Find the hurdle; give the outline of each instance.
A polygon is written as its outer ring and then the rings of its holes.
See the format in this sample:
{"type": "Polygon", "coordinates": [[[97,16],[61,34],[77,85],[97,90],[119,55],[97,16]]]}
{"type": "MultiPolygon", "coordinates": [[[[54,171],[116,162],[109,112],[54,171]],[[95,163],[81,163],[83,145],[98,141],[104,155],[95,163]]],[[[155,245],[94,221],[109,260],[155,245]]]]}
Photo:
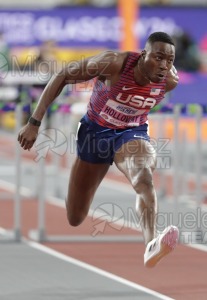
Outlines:
{"type": "MultiPolygon", "coordinates": [[[[14,170],[15,176],[15,190],[13,199],[14,203],[14,225],[12,230],[5,230],[3,236],[2,235],[0,241],[13,241],[18,242],[21,240],[20,219],[21,214],[20,207],[20,190],[21,180],[19,175],[20,173],[21,157],[20,152],[20,148],[17,141],[15,143],[16,150],[15,155],[15,166],[13,172],[14,170]]],[[[22,114],[21,105],[21,100],[19,97],[19,93],[17,92],[17,88],[13,88],[14,93],[9,95],[9,97],[5,95],[1,98],[7,101],[9,101],[14,100],[13,98],[15,97],[15,116],[17,121],[16,123],[15,129],[15,133],[16,137],[21,125],[22,114]]],[[[8,90],[8,87],[3,89],[8,90]]]]}
{"type": "MultiPolygon", "coordinates": [[[[165,134],[165,126],[166,122],[169,118],[172,119],[172,115],[173,111],[171,107],[167,113],[159,113],[154,112],[149,115],[149,130],[149,134],[151,139],[154,138],[159,152],[160,141],[162,144],[162,140],[164,143],[168,137],[165,134]],[[152,127],[150,124],[151,120],[152,121],[156,124],[153,124],[154,136],[152,136],[150,132],[150,128],[152,127]]],[[[166,196],[167,193],[166,188],[166,176],[164,168],[160,168],[156,169],[156,172],[159,176],[159,184],[157,188],[156,189],[157,199],[158,197],[159,201],[163,201],[166,196]]],[[[169,142],[167,146],[168,148],[165,150],[169,151],[171,150],[169,142]]],[[[157,155],[159,154],[158,152],[157,155]]]]}
{"type": "Polygon", "coordinates": [[[30,86],[32,84],[44,84],[43,80],[36,76],[32,76],[25,73],[23,74],[19,74],[13,71],[3,74],[2,85],[4,89],[10,89],[9,98],[3,93],[2,99],[6,99],[8,101],[15,102],[15,117],[16,121],[15,132],[15,149],[16,147],[15,156],[15,164],[14,168],[15,180],[15,189],[13,198],[14,206],[14,224],[12,230],[2,230],[3,235],[1,236],[0,241],[1,242],[3,241],[20,242],[22,237],[21,228],[21,148],[17,140],[17,136],[22,124],[22,104],[21,93],[22,89],[26,86],[30,86]],[[13,91],[13,93],[10,92],[13,91]]]}
{"type": "Polygon", "coordinates": [[[179,135],[179,123],[180,113],[181,109],[179,105],[176,105],[173,110],[174,116],[174,134],[173,153],[173,172],[174,170],[173,179],[173,186],[174,204],[174,210],[176,214],[178,210],[179,186],[179,177],[178,175],[180,170],[179,165],[180,146],[179,141],[180,136],[179,135]]]}
{"type": "Polygon", "coordinates": [[[202,114],[202,110],[200,106],[198,104],[197,108],[196,119],[196,138],[197,136],[196,143],[196,156],[197,160],[196,169],[196,193],[197,203],[197,207],[201,207],[202,197],[202,140],[201,133],[202,129],[201,126],[202,114]]]}

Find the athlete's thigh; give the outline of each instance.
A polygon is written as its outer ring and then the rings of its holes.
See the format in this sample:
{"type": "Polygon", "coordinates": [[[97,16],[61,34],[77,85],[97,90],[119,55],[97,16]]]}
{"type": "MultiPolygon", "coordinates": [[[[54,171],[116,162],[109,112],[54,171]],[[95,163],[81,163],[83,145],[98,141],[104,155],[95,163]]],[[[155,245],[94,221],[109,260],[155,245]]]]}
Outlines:
{"type": "Polygon", "coordinates": [[[139,171],[144,169],[149,168],[153,171],[155,167],[156,161],[156,154],[155,150],[151,144],[147,141],[143,139],[136,139],[123,144],[116,152],[115,154],[114,161],[119,170],[126,175],[126,176],[130,181],[131,182],[135,176],[139,173],[139,171]]]}
{"type": "Polygon", "coordinates": [[[68,205],[73,206],[82,206],[86,205],[87,207],[90,203],[99,185],[107,172],[109,168],[110,164],[95,164],[84,161],[77,157],[71,171],[68,189],[68,198],[67,196],[68,205]]]}

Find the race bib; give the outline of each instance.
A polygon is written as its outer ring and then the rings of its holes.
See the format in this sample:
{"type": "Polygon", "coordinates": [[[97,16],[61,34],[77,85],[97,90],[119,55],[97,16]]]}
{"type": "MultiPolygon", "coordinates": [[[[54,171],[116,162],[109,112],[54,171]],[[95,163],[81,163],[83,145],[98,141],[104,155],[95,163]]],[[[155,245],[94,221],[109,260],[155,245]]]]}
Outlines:
{"type": "Polygon", "coordinates": [[[124,127],[128,127],[139,126],[140,120],[140,115],[141,115],[147,110],[145,109],[138,109],[122,104],[110,99],[111,100],[108,100],[103,108],[100,113],[100,116],[107,121],[107,122],[117,126],[124,127]]]}

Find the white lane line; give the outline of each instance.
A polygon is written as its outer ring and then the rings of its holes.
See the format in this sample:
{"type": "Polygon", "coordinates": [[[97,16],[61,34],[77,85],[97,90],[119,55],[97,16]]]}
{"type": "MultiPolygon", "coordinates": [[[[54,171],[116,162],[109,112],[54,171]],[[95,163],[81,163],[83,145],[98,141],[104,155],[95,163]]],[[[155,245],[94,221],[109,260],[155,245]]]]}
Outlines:
{"type": "Polygon", "coordinates": [[[197,250],[204,251],[202,252],[207,252],[207,246],[206,245],[198,244],[189,244],[191,245],[186,245],[197,250]]]}
{"type": "Polygon", "coordinates": [[[71,257],[58,252],[52,249],[38,243],[30,241],[24,240],[25,243],[31,247],[36,249],[60,259],[72,264],[78,266],[87,270],[115,281],[140,291],[147,293],[160,299],[167,300],[173,300],[173,298],[168,297],[150,289],[144,287],[140,285],[120,277],[111,273],[98,268],[91,265],[78,260],[71,257]]]}

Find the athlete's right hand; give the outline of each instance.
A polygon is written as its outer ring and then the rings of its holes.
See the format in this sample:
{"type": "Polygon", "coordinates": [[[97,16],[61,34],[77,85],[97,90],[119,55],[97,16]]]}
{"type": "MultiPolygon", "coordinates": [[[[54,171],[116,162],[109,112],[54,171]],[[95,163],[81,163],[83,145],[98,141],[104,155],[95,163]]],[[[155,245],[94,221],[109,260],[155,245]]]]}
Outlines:
{"type": "Polygon", "coordinates": [[[24,150],[30,150],[34,144],[37,138],[38,134],[39,127],[37,126],[35,126],[29,123],[27,123],[20,131],[18,135],[18,140],[21,146],[24,150]]]}

